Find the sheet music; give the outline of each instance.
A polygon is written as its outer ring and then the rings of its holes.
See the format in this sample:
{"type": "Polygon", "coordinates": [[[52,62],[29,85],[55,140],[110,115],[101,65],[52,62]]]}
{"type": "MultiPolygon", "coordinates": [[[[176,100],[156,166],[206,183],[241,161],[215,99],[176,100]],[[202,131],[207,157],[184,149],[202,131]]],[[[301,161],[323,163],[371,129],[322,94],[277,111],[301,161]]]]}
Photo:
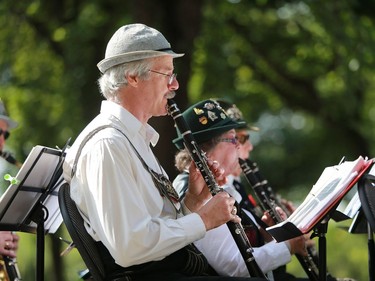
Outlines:
{"type": "Polygon", "coordinates": [[[361,207],[361,203],[360,201],[358,192],[356,192],[349,203],[348,204],[344,211],[344,214],[353,219],[356,214],[357,214],[361,207]]]}
{"type": "MultiPolygon", "coordinates": [[[[60,159],[61,151],[43,146],[37,145],[32,149],[20,170],[15,177],[18,182],[10,185],[0,199],[0,224],[19,225],[24,225],[26,224],[32,228],[36,228],[37,224],[29,220],[29,215],[33,208],[38,202],[51,181],[53,175],[60,159]]],[[[56,224],[60,225],[62,221],[57,198],[58,187],[54,193],[47,197],[45,202],[48,212],[48,217],[45,223],[48,229],[56,231],[56,224]]]]}
{"type": "Polygon", "coordinates": [[[322,175],[316,184],[312,189],[302,204],[297,208],[295,212],[291,215],[289,220],[295,224],[298,228],[302,229],[306,228],[306,224],[310,222],[318,215],[324,210],[324,206],[330,204],[333,200],[339,196],[344,189],[354,178],[359,173],[355,171],[349,173],[345,175],[335,168],[331,167],[325,169],[322,175]]]}
{"type": "Polygon", "coordinates": [[[275,229],[280,228],[289,223],[293,224],[302,233],[308,233],[312,228],[317,223],[322,219],[333,206],[340,202],[342,198],[350,189],[354,185],[353,181],[366,169],[369,167],[373,160],[364,159],[361,155],[356,161],[346,161],[343,163],[330,167],[326,167],[316,183],[312,188],[307,196],[300,206],[296,209],[288,219],[281,223],[266,229],[271,233],[275,229]]]}

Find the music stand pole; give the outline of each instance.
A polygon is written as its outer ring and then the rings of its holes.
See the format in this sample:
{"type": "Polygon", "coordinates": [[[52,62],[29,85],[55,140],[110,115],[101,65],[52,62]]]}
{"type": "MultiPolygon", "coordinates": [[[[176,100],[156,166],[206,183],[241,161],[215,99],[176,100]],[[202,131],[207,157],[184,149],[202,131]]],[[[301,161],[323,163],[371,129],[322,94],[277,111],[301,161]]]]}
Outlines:
{"type": "Polygon", "coordinates": [[[375,259],[375,247],[373,235],[373,231],[369,223],[367,221],[368,229],[368,252],[369,254],[368,259],[369,277],[369,281],[374,281],[375,279],[375,267],[373,263],[374,263],[375,259]]]}
{"type": "Polygon", "coordinates": [[[318,263],[319,273],[319,281],[327,281],[327,260],[326,262],[327,256],[326,258],[327,246],[326,235],[328,228],[328,219],[326,219],[316,225],[316,227],[314,230],[314,234],[315,238],[317,235],[318,239],[319,259],[319,265],[318,263]]]}
{"type": "Polygon", "coordinates": [[[33,215],[33,219],[34,221],[37,225],[36,232],[37,239],[36,260],[36,280],[40,281],[44,281],[44,269],[45,263],[44,265],[45,239],[45,230],[44,226],[45,218],[45,213],[43,209],[44,208],[43,204],[39,203],[38,207],[33,215]]]}

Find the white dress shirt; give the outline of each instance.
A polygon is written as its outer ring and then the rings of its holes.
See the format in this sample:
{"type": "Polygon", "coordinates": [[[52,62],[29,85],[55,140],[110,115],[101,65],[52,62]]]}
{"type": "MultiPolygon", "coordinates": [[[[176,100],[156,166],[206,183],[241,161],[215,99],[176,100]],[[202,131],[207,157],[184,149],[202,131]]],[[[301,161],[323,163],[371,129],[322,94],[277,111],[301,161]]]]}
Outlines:
{"type": "Polygon", "coordinates": [[[204,223],[198,214],[178,215],[174,206],[170,201],[161,196],[150,175],[145,169],[126,138],[114,128],[108,128],[104,129],[95,134],[85,145],[79,157],[76,172],[72,178],[71,173],[78,147],[88,133],[100,126],[109,124],[121,130],[129,139],[148,166],[158,173],[164,173],[150,148],[150,144],[155,146],[159,137],[158,133],[149,125],[145,126],[131,114],[121,106],[109,101],[103,101],[100,114],[84,129],[67,153],[63,168],[64,172],[64,177],[71,186],[71,194],[85,220],[86,229],[96,241],[101,241],[108,249],[116,263],[124,267],[156,260],[160,260],[190,243],[203,237],[206,232],[204,223]]]}
{"type": "MultiPolygon", "coordinates": [[[[210,264],[219,275],[225,276],[248,277],[249,275],[246,265],[240,252],[226,224],[219,227],[208,231],[204,237],[194,243],[197,247],[205,256],[210,264]]],[[[257,263],[263,272],[268,274],[269,279],[273,281],[272,272],[270,272],[278,267],[286,264],[291,261],[291,254],[287,242],[276,243],[276,241],[272,241],[260,247],[253,248],[253,255],[257,263]]],[[[228,176],[228,181],[224,188],[225,190],[235,198],[237,202],[241,202],[242,197],[232,185],[234,179],[228,176]]],[[[173,182],[176,191],[180,194],[186,184],[186,174],[179,174],[173,182]]],[[[244,210],[248,214],[256,225],[256,221],[251,213],[244,210]]]]}

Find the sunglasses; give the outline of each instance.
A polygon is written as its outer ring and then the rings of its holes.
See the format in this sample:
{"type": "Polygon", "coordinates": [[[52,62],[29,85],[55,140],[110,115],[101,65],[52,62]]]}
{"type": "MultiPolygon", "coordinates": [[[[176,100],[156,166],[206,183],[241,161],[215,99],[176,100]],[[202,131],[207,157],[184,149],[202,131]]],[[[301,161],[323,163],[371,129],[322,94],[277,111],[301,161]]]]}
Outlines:
{"type": "Polygon", "coordinates": [[[217,140],[220,142],[226,142],[231,143],[235,145],[237,145],[238,141],[236,137],[232,138],[221,138],[217,140]]]}
{"type": "Polygon", "coordinates": [[[250,135],[248,134],[244,135],[237,135],[236,137],[239,143],[243,145],[244,143],[250,139],[250,135]]]}
{"type": "Polygon", "coordinates": [[[5,140],[10,136],[10,133],[8,131],[1,129],[0,130],[0,136],[3,135],[5,140]]]}

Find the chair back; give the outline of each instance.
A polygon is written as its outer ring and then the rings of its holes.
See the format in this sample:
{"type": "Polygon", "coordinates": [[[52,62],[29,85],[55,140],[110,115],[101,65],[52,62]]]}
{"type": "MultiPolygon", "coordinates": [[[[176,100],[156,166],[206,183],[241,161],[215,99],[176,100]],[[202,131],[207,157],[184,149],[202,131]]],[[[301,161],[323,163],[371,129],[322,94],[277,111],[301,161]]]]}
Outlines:
{"type": "Polygon", "coordinates": [[[70,194],[70,186],[68,183],[64,183],[60,188],[58,196],[59,204],[63,220],[70,235],[72,240],[81,256],[88,269],[91,274],[92,278],[96,281],[104,281],[106,276],[103,262],[96,243],[86,230],[84,225],[84,221],[77,208],[75,202],[71,199],[70,194]]]}
{"type": "Polygon", "coordinates": [[[375,232],[375,178],[373,170],[374,170],[375,166],[373,166],[370,171],[370,172],[363,175],[358,183],[358,194],[360,199],[361,205],[362,210],[365,216],[368,223],[368,260],[369,280],[375,280],[375,269],[374,265],[375,255],[375,245],[373,237],[373,233],[375,232]]]}

